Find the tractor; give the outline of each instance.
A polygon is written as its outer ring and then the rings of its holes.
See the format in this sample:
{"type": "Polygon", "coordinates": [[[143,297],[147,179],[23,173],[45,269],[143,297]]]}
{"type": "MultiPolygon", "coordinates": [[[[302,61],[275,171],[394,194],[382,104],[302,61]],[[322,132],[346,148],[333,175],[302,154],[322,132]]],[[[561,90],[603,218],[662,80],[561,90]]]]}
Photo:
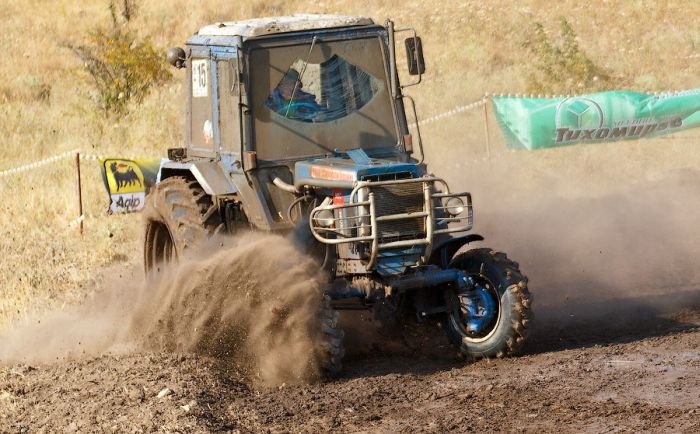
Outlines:
{"type": "Polygon", "coordinates": [[[526,338],[532,315],[526,277],[520,272],[518,263],[489,248],[470,248],[470,244],[485,239],[474,232],[471,194],[451,191],[446,181],[430,173],[423,159],[423,145],[414,101],[403,89],[420,83],[425,67],[421,38],[410,28],[396,28],[391,19],[381,25],[366,17],[297,14],[292,16],[217,23],[205,26],[187,40],[185,48],[170,48],[166,57],[173,66],[186,71],[185,145],[168,149],[168,158],[161,165],[158,181],[147,197],[144,214],[145,230],[144,261],[147,272],[157,272],[163,264],[181,257],[199,242],[219,233],[234,237],[244,231],[286,233],[298,243],[300,253],[315,258],[327,280],[318,317],[324,351],[323,370],[329,375],[340,373],[344,352],[337,310],[372,309],[424,321],[429,318],[439,322],[458,351],[468,358],[504,357],[520,351],[526,338]],[[401,84],[397,64],[396,37],[404,32],[407,68],[400,76],[412,76],[411,82],[401,84]]]}

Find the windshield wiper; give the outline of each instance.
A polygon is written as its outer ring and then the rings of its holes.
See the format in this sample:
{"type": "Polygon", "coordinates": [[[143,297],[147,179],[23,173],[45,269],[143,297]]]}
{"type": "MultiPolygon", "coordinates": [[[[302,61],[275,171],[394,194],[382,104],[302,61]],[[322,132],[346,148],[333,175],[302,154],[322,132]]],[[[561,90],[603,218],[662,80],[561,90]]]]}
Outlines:
{"type": "Polygon", "coordinates": [[[316,42],[317,36],[313,36],[311,44],[309,51],[305,60],[301,71],[296,80],[290,100],[287,106],[287,109],[285,114],[285,118],[288,118],[288,115],[294,100],[295,95],[298,88],[299,83],[302,82],[302,79],[307,67],[309,61],[310,55],[311,55],[316,42]]]}

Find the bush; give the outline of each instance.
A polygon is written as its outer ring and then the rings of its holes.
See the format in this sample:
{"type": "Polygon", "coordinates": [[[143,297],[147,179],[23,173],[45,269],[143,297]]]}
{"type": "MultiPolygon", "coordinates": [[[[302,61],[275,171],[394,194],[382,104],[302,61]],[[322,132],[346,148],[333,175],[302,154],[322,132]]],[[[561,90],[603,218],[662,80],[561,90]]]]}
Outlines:
{"type": "Polygon", "coordinates": [[[547,33],[541,23],[534,23],[534,27],[523,45],[532,53],[535,64],[536,72],[528,77],[528,91],[535,93],[576,93],[602,90],[614,85],[613,80],[605,69],[595,64],[579,46],[576,33],[566,19],[562,17],[558,41],[553,41],[547,33]]]}
{"type": "Polygon", "coordinates": [[[112,22],[110,29],[98,28],[89,33],[86,45],[69,46],[83,61],[86,69],[92,78],[97,92],[97,103],[106,114],[120,114],[125,112],[130,102],[140,103],[153,87],[167,81],[171,76],[163,56],[146,40],[138,41],[136,35],[128,29],[128,24],[133,16],[135,9],[132,1],[124,0],[121,12],[122,20],[118,19],[114,3],[110,3],[112,22]]]}

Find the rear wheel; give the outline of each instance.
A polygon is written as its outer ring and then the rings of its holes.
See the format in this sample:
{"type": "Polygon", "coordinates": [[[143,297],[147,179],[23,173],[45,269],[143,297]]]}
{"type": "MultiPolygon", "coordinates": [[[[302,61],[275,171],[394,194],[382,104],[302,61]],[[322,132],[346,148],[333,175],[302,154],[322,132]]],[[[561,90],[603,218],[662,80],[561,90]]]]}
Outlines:
{"type": "Polygon", "coordinates": [[[154,272],[159,270],[160,265],[177,259],[188,249],[215,233],[220,231],[223,227],[217,207],[197,182],[183,177],[172,177],[162,181],[153,188],[146,199],[143,215],[145,224],[144,263],[146,272],[154,272]]]}
{"type": "MultiPolygon", "coordinates": [[[[144,260],[146,272],[157,273],[162,265],[181,257],[187,249],[191,248],[211,235],[221,232],[224,228],[217,208],[212,201],[197,182],[183,177],[173,177],[165,180],[154,187],[147,197],[143,213],[145,228],[144,260]]],[[[319,364],[324,375],[330,377],[338,375],[342,369],[342,359],[345,353],[343,345],[344,332],[337,327],[338,313],[332,308],[329,297],[325,295],[318,312],[318,325],[321,337],[320,341],[319,364]]]]}
{"type": "Polygon", "coordinates": [[[472,280],[473,284],[463,289],[447,289],[444,295],[449,309],[446,318],[446,331],[452,343],[465,355],[478,358],[485,357],[501,357],[517,353],[525,342],[532,317],[531,308],[531,296],[527,287],[527,278],[521,274],[517,263],[508,259],[505,254],[487,248],[470,250],[455,257],[451,263],[452,267],[460,269],[472,280]]]}

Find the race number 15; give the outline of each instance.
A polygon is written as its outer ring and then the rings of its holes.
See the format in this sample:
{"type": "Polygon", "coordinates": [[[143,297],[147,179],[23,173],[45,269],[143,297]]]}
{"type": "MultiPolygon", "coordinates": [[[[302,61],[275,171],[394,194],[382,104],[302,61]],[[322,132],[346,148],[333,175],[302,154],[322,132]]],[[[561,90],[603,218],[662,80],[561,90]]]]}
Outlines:
{"type": "Polygon", "coordinates": [[[192,96],[196,98],[199,97],[208,97],[208,59],[203,59],[201,60],[192,60],[192,96]]]}

